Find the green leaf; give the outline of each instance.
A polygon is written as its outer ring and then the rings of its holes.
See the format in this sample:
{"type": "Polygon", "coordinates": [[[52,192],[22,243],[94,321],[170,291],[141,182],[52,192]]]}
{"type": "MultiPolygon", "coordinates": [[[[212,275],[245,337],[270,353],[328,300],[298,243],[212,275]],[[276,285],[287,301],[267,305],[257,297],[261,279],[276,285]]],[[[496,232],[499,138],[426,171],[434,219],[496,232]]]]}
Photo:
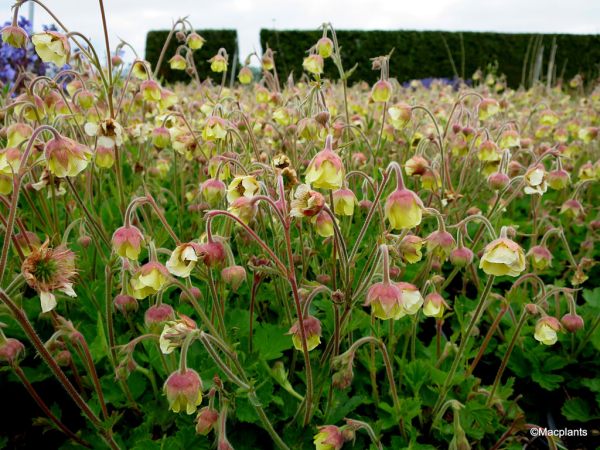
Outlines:
{"type": "Polygon", "coordinates": [[[564,381],[564,377],[556,374],[542,373],[536,371],[531,374],[532,379],[537,383],[544,389],[549,391],[553,391],[559,388],[561,383],[564,381]]]}
{"type": "Polygon", "coordinates": [[[580,398],[577,397],[566,400],[561,410],[562,414],[569,420],[577,421],[582,422],[586,422],[600,418],[600,415],[591,413],[593,412],[588,402],[580,398]]]}
{"type": "Polygon", "coordinates": [[[283,355],[283,351],[290,349],[293,346],[291,337],[287,334],[288,330],[282,327],[270,324],[262,323],[256,330],[254,337],[254,346],[262,358],[266,360],[271,360],[279,358],[283,355]]]}
{"type": "Polygon", "coordinates": [[[406,367],[404,373],[404,380],[408,386],[412,389],[414,394],[417,395],[419,392],[422,386],[430,381],[430,365],[421,360],[414,360],[409,363],[406,367]]]}

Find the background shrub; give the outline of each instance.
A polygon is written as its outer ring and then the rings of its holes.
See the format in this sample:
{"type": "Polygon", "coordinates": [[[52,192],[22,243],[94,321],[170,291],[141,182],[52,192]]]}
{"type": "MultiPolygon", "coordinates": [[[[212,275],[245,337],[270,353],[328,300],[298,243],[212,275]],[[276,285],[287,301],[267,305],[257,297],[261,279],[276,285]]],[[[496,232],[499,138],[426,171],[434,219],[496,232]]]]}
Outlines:
{"type": "MultiPolygon", "coordinates": [[[[237,31],[229,29],[212,29],[208,30],[197,30],[197,33],[204,37],[206,42],[202,48],[195,51],[194,58],[198,69],[199,75],[202,80],[208,77],[216,78],[210,70],[210,64],[206,61],[216,54],[221,47],[225,48],[229,56],[229,67],[231,68],[233,63],[234,57],[238,52],[237,31]]],[[[169,83],[180,81],[186,82],[190,80],[190,76],[184,71],[174,71],[170,69],[168,61],[175,53],[180,44],[174,36],[169,45],[162,65],[158,77],[169,83]]],[[[145,59],[151,63],[153,69],[158,61],[161,51],[169,33],[169,30],[157,30],[148,32],[146,42],[145,59]]],[[[182,52],[182,57],[186,54],[182,52]]]]}
{"type": "MultiPolygon", "coordinates": [[[[494,33],[481,32],[407,31],[372,31],[338,30],[337,34],[346,71],[358,62],[358,66],[349,82],[365,81],[374,82],[380,72],[371,70],[370,58],[388,53],[394,48],[394,54],[391,60],[390,75],[401,81],[431,77],[441,77],[450,78],[454,76],[469,78],[478,68],[485,69],[488,64],[498,63],[498,71],[506,75],[509,86],[518,87],[523,80],[527,83],[534,67],[536,58],[543,46],[542,76],[546,75],[548,62],[554,40],[557,46],[554,67],[556,76],[568,79],[578,73],[583,74],[587,80],[597,77],[600,72],[600,35],[574,35],[562,34],[550,35],[494,33]]],[[[276,65],[283,76],[293,72],[297,79],[302,73],[302,61],[307,51],[322,35],[321,31],[287,30],[275,30],[261,29],[260,36],[263,51],[268,44],[276,52],[276,65]]],[[[327,77],[337,77],[336,67],[328,60],[325,70],[327,77]]]]}

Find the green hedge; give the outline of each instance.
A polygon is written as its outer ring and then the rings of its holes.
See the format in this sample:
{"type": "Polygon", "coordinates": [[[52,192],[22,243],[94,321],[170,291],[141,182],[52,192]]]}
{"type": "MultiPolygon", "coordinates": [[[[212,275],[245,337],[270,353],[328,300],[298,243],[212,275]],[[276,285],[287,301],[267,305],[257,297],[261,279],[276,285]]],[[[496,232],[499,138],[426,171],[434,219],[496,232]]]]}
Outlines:
{"type": "MultiPolygon", "coordinates": [[[[478,68],[485,69],[488,64],[498,62],[499,72],[506,74],[509,85],[515,87],[520,86],[523,70],[523,63],[527,54],[527,73],[529,74],[539,48],[544,45],[542,73],[545,77],[552,42],[555,37],[557,48],[555,62],[556,74],[559,78],[561,74],[567,79],[578,73],[583,73],[587,80],[597,77],[600,71],[600,35],[547,35],[469,32],[415,31],[363,31],[341,30],[336,32],[342,51],[342,60],[346,70],[358,62],[358,66],[349,82],[364,80],[372,83],[379,75],[371,69],[370,58],[386,54],[395,48],[391,61],[390,75],[401,81],[431,77],[452,78],[455,74],[469,78],[478,68]]],[[[302,62],[307,50],[322,36],[321,31],[279,30],[262,29],[260,33],[261,44],[264,50],[267,44],[276,52],[275,58],[278,69],[283,75],[292,72],[297,79],[302,73],[302,62]]],[[[337,72],[332,62],[326,61],[326,76],[337,77],[337,72]]]]}
{"type": "MultiPolygon", "coordinates": [[[[216,54],[221,47],[225,48],[229,56],[229,67],[232,67],[234,56],[238,52],[237,34],[237,30],[221,29],[211,29],[207,30],[198,30],[197,33],[204,37],[206,42],[202,48],[194,52],[194,57],[199,74],[202,80],[208,77],[216,78],[210,70],[210,64],[206,61],[216,54]]],[[[146,42],[145,59],[151,63],[153,70],[158,60],[161,51],[169,33],[167,30],[148,31],[146,42]]],[[[190,78],[185,71],[171,70],[169,66],[168,61],[175,53],[180,44],[174,36],[168,47],[159,75],[159,77],[165,81],[170,83],[180,81],[188,82],[190,78]]]]}

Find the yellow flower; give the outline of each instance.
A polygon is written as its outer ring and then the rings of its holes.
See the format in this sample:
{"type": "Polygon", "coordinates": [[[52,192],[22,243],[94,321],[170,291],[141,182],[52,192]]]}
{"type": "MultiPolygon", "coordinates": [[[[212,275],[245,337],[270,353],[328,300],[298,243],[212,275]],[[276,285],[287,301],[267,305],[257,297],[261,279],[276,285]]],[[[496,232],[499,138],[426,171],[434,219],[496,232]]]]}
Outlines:
{"type": "Polygon", "coordinates": [[[234,202],[238,198],[243,196],[250,199],[255,196],[258,192],[260,188],[259,184],[255,177],[247,175],[248,176],[239,176],[234,178],[229,185],[227,189],[227,200],[230,204],[234,202]]]}
{"type": "Polygon", "coordinates": [[[205,42],[206,42],[204,38],[198,34],[194,32],[191,32],[187,37],[186,42],[189,48],[193,50],[196,50],[201,49],[205,42]]]}
{"type": "Polygon", "coordinates": [[[502,237],[493,241],[486,246],[480,261],[480,267],[486,274],[490,275],[501,276],[506,275],[515,277],[525,270],[526,262],[523,250],[517,243],[505,237],[502,237]]]}
{"type": "Polygon", "coordinates": [[[251,83],[253,79],[253,74],[251,70],[251,69],[246,66],[245,66],[240,69],[240,70],[238,74],[238,81],[242,84],[246,85],[251,83]]]}
{"type": "Polygon", "coordinates": [[[383,103],[389,101],[391,97],[392,93],[392,86],[390,82],[386,80],[378,80],[373,86],[371,94],[372,101],[379,103],[383,103]]]}
{"type": "Polygon", "coordinates": [[[39,57],[45,62],[51,62],[60,67],[64,66],[68,61],[70,53],[70,46],[66,36],[54,31],[47,31],[35,34],[31,38],[32,42],[39,57]]]}
{"type": "Polygon", "coordinates": [[[537,194],[541,195],[546,192],[547,188],[546,176],[546,172],[543,165],[540,164],[531,168],[526,172],[524,178],[526,185],[524,188],[524,192],[527,194],[537,194]]]}
{"type": "Polygon", "coordinates": [[[310,55],[303,60],[303,68],[308,72],[317,75],[323,74],[323,70],[324,62],[323,57],[317,54],[312,54],[314,55],[310,55]]]}
{"type": "Polygon", "coordinates": [[[45,144],[44,153],[48,169],[52,174],[60,178],[67,177],[74,177],[87,167],[91,156],[91,151],[86,147],[70,139],[63,136],[59,136],[53,138],[45,144]]]}
{"type": "Polygon", "coordinates": [[[211,70],[216,73],[221,73],[227,71],[228,63],[226,55],[224,52],[224,49],[221,49],[217,55],[216,55],[207,61],[211,63],[211,70]]]}
{"type": "Polygon", "coordinates": [[[185,58],[178,54],[175,54],[169,61],[170,68],[173,70],[185,70],[187,66],[187,62],[186,62],[185,58]]]}
{"type": "Polygon", "coordinates": [[[337,190],[333,192],[333,198],[334,210],[335,214],[339,215],[352,216],[354,212],[354,208],[357,201],[355,195],[351,190],[342,188],[337,190]]]}
{"type": "Polygon", "coordinates": [[[166,268],[160,263],[151,261],[142,266],[133,276],[130,282],[133,292],[132,294],[134,298],[143,299],[158,292],[164,285],[168,278],[169,274],[166,268]]]}
{"type": "Polygon", "coordinates": [[[168,401],[170,409],[176,413],[185,410],[188,415],[193,414],[202,401],[202,382],[200,377],[197,372],[192,369],[184,369],[172,373],[166,381],[163,389],[168,401]]]}
{"type": "Polygon", "coordinates": [[[415,227],[421,223],[422,217],[423,204],[420,198],[414,192],[407,189],[396,189],[387,199],[385,205],[385,215],[392,229],[407,229],[415,227]]]}
{"type": "MultiPolygon", "coordinates": [[[[319,320],[313,316],[308,316],[303,319],[303,322],[308,351],[311,351],[319,345],[321,341],[321,324],[319,320]]],[[[296,321],[287,333],[292,335],[292,340],[295,348],[300,351],[303,350],[300,325],[299,321],[296,321]]]]}
{"type": "Polygon", "coordinates": [[[343,435],[338,427],[331,425],[319,427],[319,432],[314,437],[314,443],[316,450],[338,450],[342,448],[344,441],[343,435]]]}
{"type": "Polygon", "coordinates": [[[543,317],[537,322],[535,327],[534,338],[540,342],[546,345],[552,345],[556,343],[558,339],[557,331],[561,329],[560,322],[555,317],[547,316],[543,317]]]}
{"type": "Polygon", "coordinates": [[[166,266],[170,273],[176,276],[185,278],[189,276],[194,268],[198,260],[197,249],[198,244],[191,242],[180,245],[175,248],[166,264],[166,266]]]}
{"type": "Polygon", "coordinates": [[[306,183],[318,188],[329,189],[338,189],[342,186],[345,174],[343,163],[341,159],[332,149],[332,137],[328,136],[326,140],[325,148],[316,155],[311,161],[308,166],[305,178],[306,183]]]}

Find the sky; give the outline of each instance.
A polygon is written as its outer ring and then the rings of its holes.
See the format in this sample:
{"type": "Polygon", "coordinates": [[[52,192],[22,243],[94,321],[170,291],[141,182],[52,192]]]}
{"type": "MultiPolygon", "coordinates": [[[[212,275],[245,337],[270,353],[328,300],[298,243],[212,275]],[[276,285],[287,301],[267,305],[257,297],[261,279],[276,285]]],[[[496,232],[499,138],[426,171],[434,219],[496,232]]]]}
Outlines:
{"type": "MultiPolygon", "coordinates": [[[[195,29],[212,28],[237,28],[240,50],[243,58],[254,50],[260,51],[259,30],[263,28],[290,29],[316,29],[324,22],[331,22],[336,29],[398,29],[466,31],[529,32],[600,34],[600,0],[359,0],[125,0],[104,0],[112,49],[122,39],[127,40],[143,57],[146,33],[150,30],[170,28],[173,20],[187,15],[195,29]]],[[[98,0],[41,0],[47,3],[58,17],[69,29],[81,32],[92,39],[100,54],[105,54],[98,0]]],[[[34,12],[34,29],[40,30],[42,24],[49,24],[53,20],[36,4],[34,12]]],[[[12,17],[11,7],[15,0],[0,0],[0,8],[6,21],[12,17]]],[[[26,3],[21,9],[20,15],[28,16],[30,5],[26,3]]],[[[133,59],[133,55],[126,55],[127,60],[133,59]]]]}

